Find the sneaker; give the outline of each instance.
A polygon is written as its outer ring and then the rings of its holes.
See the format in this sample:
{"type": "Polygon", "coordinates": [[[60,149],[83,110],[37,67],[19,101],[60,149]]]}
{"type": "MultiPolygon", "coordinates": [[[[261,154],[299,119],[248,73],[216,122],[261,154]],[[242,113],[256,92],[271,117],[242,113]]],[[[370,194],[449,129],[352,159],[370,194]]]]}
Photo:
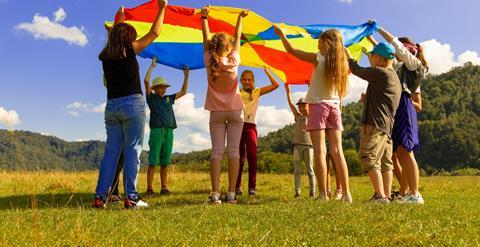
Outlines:
{"type": "Polygon", "coordinates": [[[243,192],[241,188],[237,188],[236,191],[236,195],[243,195],[243,192]]]}
{"type": "Polygon", "coordinates": [[[234,192],[227,192],[224,199],[225,202],[231,204],[236,204],[237,202],[236,197],[234,192]]]}
{"type": "Polygon", "coordinates": [[[209,196],[210,203],[214,205],[218,205],[223,203],[222,202],[220,199],[220,195],[217,193],[213,193],[213,194],[209,196]]]}
{"type": "Polygon", "coordinates": [[[309,198],[314,198],[315,196],[315,192],[314,191],[310,191],[309,196],[311,197],[309,198]]]}
{"type": "Polygon", "coordinates": [[[300,198],[301,195],[299,193],[295,193],[294,198],[298,198],[296,199],[300,198]]]}
{"type": "Polygon", "coordinates": [[[118,202],[122,201],[122,196],[118,194],[114,194],[112,195],[111,195],[109,200],[110,200],[109,202],[113,204],[117,204],[118,202]]]}
{"type": "Polygon", "coordinates": [[[146,192],[146,193],[149,199],[150,198],[154,196],[154,192],[152,188],[148,188],[146,192]]]}
{"type": "Polygon", "coordinates": [[[249,189],[248,194],[249,192],[249,196],[256,196],[256,192],[255,189],[249,189]]]}
{"type": "Polygon", "coordinates": [[[390,199],[389,201],[388,197],[377,197],[375,193],[370,199],[369,201],[375,203],[383,203],[387,204],[390,203],[390,199]]]}
{"type": "Polygon", "coordinates": [[[143,200],[142,199],[141,197],[137,196],[137,198],[133,200],[128,198],[127,196],[125,200],[124,201],[124,205],[125,209],[140,209],[147,208],[149,207],[148,203],[143,200]]]}
{"type": "Polygon", "coordinates": [[[334,200],[338,200],[336,201],[341,200],[342,200],[343,196],[344,197],[343,193],[339,192],[336,192],[334,199],[334,200]]]}
{"type": "Polygon", "coordinates": [[[103,197],[97,196],[96,196],[92,205],[92,207],[99,209],[105,209],[106,207],[105,203],[102,198],[103,197]]]}
{"type": "Polygon", "coordinates": [[[171,193],[167,188],[163,188],[162,190],[161,188],[160,195],[166,195],[164,196],[171,195],[171,193]]]}
{"type": "MultiPolygon", "coordinates": [[[[340,200],[343,202],[350,203],[354,202],[353,201],[351,194],[343,194],[340,200]]],[[[335,199],[337,200],[336,197],[335,199]]]]}
{"type": "Polygon", "coordinates": [[[402,194],[398,191],[392,191],[390,198],[391,201],[403,201],[403,199],[404,199],[406,195],[402,194]]]}
{"type": "Polygon", "coordinates": [[[327,202],[325,201],[329,201],[329,198],[327,194],[320,192],[319,197],[318,195],[317,200],[323,201],[327,202]]]}
{"type": "Polygon", "coordinates": [[[415,195],[411,194],[408,194],[408,195],[404,197],[403,203],[414,204],[424,204],[424,202],[423,197],[419,194],[415,195]]]}

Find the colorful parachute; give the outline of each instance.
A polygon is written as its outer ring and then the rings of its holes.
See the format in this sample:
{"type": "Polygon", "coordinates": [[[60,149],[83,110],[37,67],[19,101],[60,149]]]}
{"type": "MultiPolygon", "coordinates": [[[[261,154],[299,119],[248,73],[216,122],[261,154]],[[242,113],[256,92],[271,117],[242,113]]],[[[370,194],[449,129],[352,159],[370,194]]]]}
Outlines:
{"type": "MultiPolygon", "coordinates": [[[[241,52],[241,65],[260,68],[268,67],[284,82],[292,84],[302,84],[309,83],[313,66],[292,56],[286,52],[279,38],[274,32],[273,26],[274,24],[254,12],[250,11],[249,15],[244,19],[241,52]]],[[[200,9],[170,5],[166,9],[164,24],[161,35],[139,55],[145,58],[157,57],[159,63],[164,65],[181,69],[187,64],[191,69],[200,69],[205,67],[203,60],[203,50],[200,9]]],[[[302,50],[312,52],[317,52],[317,39],[322,31],[333,28],[338,29],[342,34],[345,42],[354,57],[360,59],[363,47],[370,51],[372,45],[365,37],[374,33],[377,28],[376,24],[365,24],[356,26],[334,25],[288,25],[280,24],[293,46],[302,50]]],[[[149,30],[158,10],[158,1],[151,1],[136,7],[124,9],[126,22],[134,26],[140,38],[145,35],[149,30]]],[[[227,7],[212,6],[208,19],[211,33],[224,32],[233,35],[238,14],[243,9],[227,7]]]]}

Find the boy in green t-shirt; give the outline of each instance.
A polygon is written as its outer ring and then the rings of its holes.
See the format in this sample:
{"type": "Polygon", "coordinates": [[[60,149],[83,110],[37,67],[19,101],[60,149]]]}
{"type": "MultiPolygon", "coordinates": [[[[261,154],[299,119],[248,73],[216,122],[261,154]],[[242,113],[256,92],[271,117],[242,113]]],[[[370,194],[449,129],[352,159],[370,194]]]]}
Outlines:
{"type": "Polygon", "coordinates": [[[186,94],[188,85],[189,69],[186,65],[184,69],[184,81],[181,91],[175,94],[169,95],[165,95],[169,85],[163,77],[155,77],[150,88],[150,82],[151,74],[156,65],[156,59],[154,58],[144,80],[146,94],[146,98],[150,111],[150,129],[149,145],[150,149],[149,154],[149,165],[147,171],[147,196],[153,196],[153,179],[155,166],[160,165],[161,185],[160,195],[168,195],[170,192],[167,187],[167,169],[169,165],[173,148],[173,129],[177,128],[173,109],[173,105],[175,101],[186,94]]]}

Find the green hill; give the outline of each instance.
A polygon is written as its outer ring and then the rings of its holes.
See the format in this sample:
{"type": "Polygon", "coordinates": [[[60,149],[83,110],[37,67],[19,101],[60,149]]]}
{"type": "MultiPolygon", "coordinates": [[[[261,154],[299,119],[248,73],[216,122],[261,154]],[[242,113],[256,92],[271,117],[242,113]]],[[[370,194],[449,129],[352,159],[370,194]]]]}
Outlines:
{"type": "MultiPolygon", "coordinates": [[[[419,135],[422,149],[416,154],[420,167],[426,172],[431,174],[441,170],[450,171],[463,168],[480,168],[480,66],[467,64],[462,67],[457,67],[446,73],[436,76],[429,76],[422,84],[423,111],[418,115],[419,121],[419,135]]],[[[55,137],[42,135],[26,131],[12,131],[0,130],[0,169],[43,170],[83,170],[96,169],[100,164],[103,153],[104,143],[99,141],[67,142],[55,137]]],[[[292,171],[292,143],[293,125],[288,125],[259,139],[258,156],[258,169],[263,172],[283,173],[292,171]]],[[[360,122],[363,106],[359,103],[351,103],[343,108],[344,142],[345,155],[352,174],[361,174],[357,152],[359,145],[360,122]]],[[[182,154],[175,154],[172,162],[182,169],[208,171],[210,151],[205,150],[182,154]]],[[[142,155],[142,164],[146,163],[145,151],[142,155]]]]}

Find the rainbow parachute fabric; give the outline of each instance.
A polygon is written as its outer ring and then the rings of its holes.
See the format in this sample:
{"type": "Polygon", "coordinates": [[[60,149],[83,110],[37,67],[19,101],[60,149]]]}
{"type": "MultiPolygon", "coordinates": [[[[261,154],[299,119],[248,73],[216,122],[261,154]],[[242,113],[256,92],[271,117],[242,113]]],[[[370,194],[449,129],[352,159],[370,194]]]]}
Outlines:
{"type": "MultiPolygon", "coordinates": [[[[265,67],[269,68],[284,82],[292,84],[304,84],[309,83],[313,67],[310,63],[305,62],[294,57],[286,52],[279,37],[274,32],[273,23],[252,11],[243,19],[242,42],[240,53],[241,57],[241,65],[261,68],[265,67]]],[[[169,5],[166,9],[163,28],[160,36],[139,55],[145,58],[157,57],[158,63],[180,69],[187,65],[192,69],[200,69],[205,67],[203,57],[203,44],[200,9],[196,9],[182,6],[169,5]]],[[[348,47],[354,58],[360,59],[363,49],[371,50],[372,45],[365,37],[374,33],[377,29],[376,24],[365,23],[357,26],[335,25],[290,25],[282,23],[278,25],[287,33],[287,37],[294,47],[309,52],[318,52],[318,38],[322,31],[334,28],[342,33],[345,45],[348,47]]],[[[158,2],[154,0],[136,7],[125,9],[125,22],[131,24],[136,30],[139,37],[143,37],[149,31],[158,11],[158,2]]],[[[242,9],[229,7],[212,6],[208,18],[211,33],[223,32],[233,35],[237,18],[242,9]]]]}

